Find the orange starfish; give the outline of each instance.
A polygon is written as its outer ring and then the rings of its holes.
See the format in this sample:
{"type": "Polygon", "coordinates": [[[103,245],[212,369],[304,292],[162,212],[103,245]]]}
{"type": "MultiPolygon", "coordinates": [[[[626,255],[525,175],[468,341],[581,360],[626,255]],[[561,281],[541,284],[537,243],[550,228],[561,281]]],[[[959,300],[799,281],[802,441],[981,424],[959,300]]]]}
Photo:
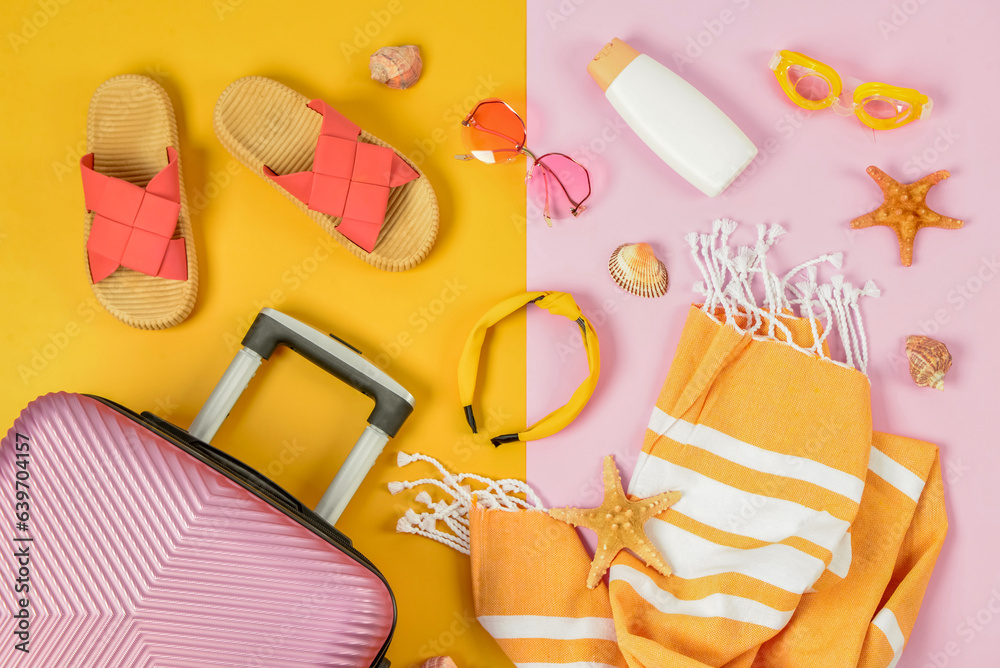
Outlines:
{"type": "Polygon", "coordinates": [[[676,502],[682,496],[679,491],[669,492],[645,499],[635,500],[625,494],[613,456],[605,457],[603,475],[605,490],[604,502],[598,508],[590,509],[563,508],[550,510],[549,515],[572,525],[589,528],[597,533],[598,543],[587,581],[587,587],[593,589],[600,582],[615,556],[623,549],[628,548],[647,564],[665,576],[671,575],[671,568],[646,535],[643,527],[647,520],[658,515],[676,502]]]}
{"type": "Polygon", "coordinates": [[[963,221],[945,217],[931,210],[924,202],[930,187],[951,175],[947,170],[941,170],[928,175],[913,183],[907,184],[900,183],[875,166],[868,166],[867,171],[883,191],[884,201],[876,210],[855,219],[851,223],[852,228],[860,229],[878,225],[883,225],[893,229],[899,239],[901,260],[904,267],[912,264],[913,244],[917,231],[925,227],[935,227],[947,229],[960,229],[963,225],[963,221]]]}

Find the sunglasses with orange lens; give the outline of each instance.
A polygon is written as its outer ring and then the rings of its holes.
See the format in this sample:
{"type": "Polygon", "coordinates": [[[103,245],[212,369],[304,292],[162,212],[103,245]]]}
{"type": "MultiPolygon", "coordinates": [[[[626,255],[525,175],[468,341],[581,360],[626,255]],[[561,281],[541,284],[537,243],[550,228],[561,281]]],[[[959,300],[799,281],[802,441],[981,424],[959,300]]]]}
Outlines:
{"type": "Polygon", "coordinates": [[[539,207],[549,227],[552,218],[561,219],[577,216],[585,210],[584,203],[591,194],[590,175],[583,165],[563,153],[548,153],[537,157],[525,147],[526,129],[524,121],[510,105],[500,99],[487,99],[479,102],[462,122],[463,141],[470,153],[454,156],[462,160],[477,160],[489,164],[512,162],[524,153],[531,161],[526,178],[529,198],[539,207]]]}

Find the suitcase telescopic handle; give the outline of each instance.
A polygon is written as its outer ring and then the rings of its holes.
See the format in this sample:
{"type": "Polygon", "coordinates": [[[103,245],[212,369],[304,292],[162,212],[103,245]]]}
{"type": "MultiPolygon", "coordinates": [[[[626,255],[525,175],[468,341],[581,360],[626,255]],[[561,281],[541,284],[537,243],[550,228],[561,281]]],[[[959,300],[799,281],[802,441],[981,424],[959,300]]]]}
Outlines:
{"type": "Polygon", "coordinates": [[[206,443],[210,442],[262,363],[280,346],[288,347],[375,401],[375,406],[368,418],[368,426],[355,445],[316,508],[316,512],[333,525],[337,520],[382,451],[389,438],[395,435],[413,410],[414,397],[387,374],[363,357],[360,352],[331,335],[327,335],[285,314],[270,308],[264,308],[258,315],[242,341],[242,346],[188,430],[190,434],[206,443]]]}

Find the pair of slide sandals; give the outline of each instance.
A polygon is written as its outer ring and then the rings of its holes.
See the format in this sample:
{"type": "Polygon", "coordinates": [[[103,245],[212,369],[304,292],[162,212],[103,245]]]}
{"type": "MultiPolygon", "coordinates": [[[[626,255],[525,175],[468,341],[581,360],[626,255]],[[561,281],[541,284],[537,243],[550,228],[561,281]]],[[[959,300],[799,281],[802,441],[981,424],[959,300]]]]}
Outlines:
{"type": "MultiPolygon", "coordinates": [[[[231,84],[219,97],[213,121],[217,136],[228,151],[292,201],[355,256],[385,271],[405,271],[424,259],[435,241],[439,220],[437,200],[426,175],[391,146],[358,127],[321,100],[311,100],[276,81],[262,77],[245,77],[231,84]]],[[[87,137],[89,153],[80,160],[86,206],[85,235],[88,272],[93,291],[104,307],[122,322],[141,329],[162,329],[178,324],[190,314],[197,296],[198,270],[189,212],[184,190],[176,119],[167,93],[152,78],[124,74],[106,81],[94,93],[89,110],[87,137]]]]}

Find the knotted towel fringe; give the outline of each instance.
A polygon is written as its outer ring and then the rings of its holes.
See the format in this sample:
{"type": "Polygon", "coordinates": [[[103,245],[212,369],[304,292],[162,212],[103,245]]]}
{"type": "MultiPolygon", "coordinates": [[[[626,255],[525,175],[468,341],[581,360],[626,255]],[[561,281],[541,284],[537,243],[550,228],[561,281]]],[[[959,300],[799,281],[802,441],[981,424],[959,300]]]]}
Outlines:
{"type": "Polygon", "coordinates": [[[468,515],[474,501],[480,507],[509,511],[530,510],[546,510],[535,492],[524,482],[513,479],[494,480],[474,474],[453,474],[435,459],[424,455],[398,452],[397,464],[400,468],[416,461],[430,462],[441,473],[442,479],[433,478],[387,483],[390,494],[395,494],[424,485],[433,485],[444,491],[452,500],[435,502],[427,491],[420,491],[414,499],[430,510],[419,514],[410,508],[398,521],[396,528],[397,532],[423,536],[439,542],[467,555],[470,551],[468,515]],[[467,481],[477,482],[485,488],[473,489],[467,481]],[[443,523],[447,531],[437,527],[439,522],[443,523]]]}
{"type": "Polygon", "coordinates": [[[829,283],[818,284],[817,264],[828,263],[838,269],[842,266],[843,253],[825,254],[798,265],[781,277],[767,267],[767,253],[785,231],[780,225],[757,225],[758,237],[754,246],[730,247],[729,238],[739,225],[731,219],[714,220],[711,234],[688,233],[685,237],[704,280],[695,284],[694,290],[704,296],[703,311],[719,323],[733,327],[742,333],[753,333],[755,338],[782,342],[801,352],[827,359],[823,344],[835,329],[839,334],[846,360],[842,362],[831,360],[866,373],[868,362],[867,340],[858,302],[861,296],[876,297],[881,293],[872,280],[867,281],[863,287],[856,287],[839,275],[833,276],[829,283]],[[813,344],[806,348],[795,343],[788,328],[781,318],[794,315],[797,306],[799,315],[810,322],[813,344]],[[760,305],[754,291],[754,281],[757,276],[762,280],[764,298],[760,305]],[[804,272],[805,279],[792,282],[804,272]],[[721,309],[725,321],[719,318],[721,309]]]}

